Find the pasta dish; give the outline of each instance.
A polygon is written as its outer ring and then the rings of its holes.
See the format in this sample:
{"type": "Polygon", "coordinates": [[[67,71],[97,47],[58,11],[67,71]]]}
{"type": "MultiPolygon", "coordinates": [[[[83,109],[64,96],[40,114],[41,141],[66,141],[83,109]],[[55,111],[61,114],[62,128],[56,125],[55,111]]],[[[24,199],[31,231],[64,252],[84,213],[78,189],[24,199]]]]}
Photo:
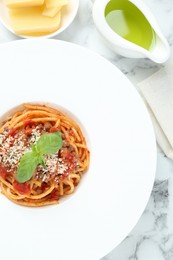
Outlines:
{"type": "Polygon", "coordinates": [[[21,111],[16,112],[0,125],[0,184],[1,192],[10,200],[20,205],[36,207],[58,203],[61,197],[73,193],[75,188],[80,182],[82,174],[88,169],[90,156],[85,139],[78,124],[71,119],[59,110],[43,105],[27,104],[23,104],[21,111]]]}

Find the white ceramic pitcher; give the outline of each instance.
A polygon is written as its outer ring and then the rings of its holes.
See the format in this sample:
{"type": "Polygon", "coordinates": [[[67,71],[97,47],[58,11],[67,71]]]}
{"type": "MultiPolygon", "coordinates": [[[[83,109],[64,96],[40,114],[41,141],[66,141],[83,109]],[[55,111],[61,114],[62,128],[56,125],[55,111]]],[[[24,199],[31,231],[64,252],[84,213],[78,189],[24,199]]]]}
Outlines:
{"type": "MultiPolygon", "coordinates": [[[[105,10],[106,6],[110,0],[95,0],[93,7],[93,18],[97,29],[100,33],[105,41],[112,50],[121,55],[126,57],[133,58],[148,58],[157,63],[163,63],[169,58],[170,54],[170,48],[168,43],[161,30],[152,13],[146,5],[142,0],[128,0],[140,10],[143,14],[150,24],[155,33],[155,44],[153,44],[149,50],[146,49],[125,39],[119,35],[114,31],[111,28],[108,24],[105,17],[105,10]]],[[[112,0],[115,1],[117,0],[112,0]]]]}

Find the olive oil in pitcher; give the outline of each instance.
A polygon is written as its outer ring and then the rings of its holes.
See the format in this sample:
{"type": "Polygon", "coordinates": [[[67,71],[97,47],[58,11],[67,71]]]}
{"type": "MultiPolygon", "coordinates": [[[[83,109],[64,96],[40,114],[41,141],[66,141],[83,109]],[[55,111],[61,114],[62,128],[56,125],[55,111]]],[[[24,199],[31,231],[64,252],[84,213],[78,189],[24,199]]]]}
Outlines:
{"type": "Polygon", "coordinates": [[[155,43],[155,33],[152,27],[144,15],[134,4],[127,0],[112,0],[106,5],[105,12],[105,17],[108,24],[112,29],[112,30],[120,36],[129,41],[145,49],[149,50],[154,43],[155,43]]]}

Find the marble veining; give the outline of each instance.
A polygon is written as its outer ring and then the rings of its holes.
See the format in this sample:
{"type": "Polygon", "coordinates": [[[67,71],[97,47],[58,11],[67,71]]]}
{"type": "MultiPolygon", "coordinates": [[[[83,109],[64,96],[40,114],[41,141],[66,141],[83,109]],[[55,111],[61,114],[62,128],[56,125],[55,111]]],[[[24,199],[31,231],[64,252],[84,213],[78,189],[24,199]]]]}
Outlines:
{"type": "MultiPolygon", "coordinates": [[[[173,162],[166,157],[158,146],[157,157],[157,167],[156,176],[152,192],[148,203],[141,217],[136,225],[127,237],[114,249],[107,255],[102,258],[102,260],[173,260],[173,162]]],[[[131,59],[125,58],[114,53],[104,44],[94,25],[92,17],[92,8],[94,0],[80,0],[80,4],[78,13],[74,21],[68,29],[55,38],[58,39],[71,42],[82,46],[88,48],[104,57],[119,68],[130,80],[134,85],[141,81],[160,69],[165,64],[159,65],[147,59],[131,59]]],[[[173,0],[144,0],[153,13],[163,32],[171,47],[173,44],[173,0]]],[[[0,23],[0,43],[2,43],[20,39],[9,32],[0,23]]]]}
{"type": "Polygon", "coordinates": [[[172,174],[173,170],[173,163],[168,159],[165,156],[158,147],[158,159],[156,177],[150,199],[144,212],[137,224],[131,232],[119,246],[101,260],[119,260],[117,259],[126,260],[173,260],[173,228],[172,224],[173,216],[173,202],[172,204],[173,196],[173,178],[172,174]]]}

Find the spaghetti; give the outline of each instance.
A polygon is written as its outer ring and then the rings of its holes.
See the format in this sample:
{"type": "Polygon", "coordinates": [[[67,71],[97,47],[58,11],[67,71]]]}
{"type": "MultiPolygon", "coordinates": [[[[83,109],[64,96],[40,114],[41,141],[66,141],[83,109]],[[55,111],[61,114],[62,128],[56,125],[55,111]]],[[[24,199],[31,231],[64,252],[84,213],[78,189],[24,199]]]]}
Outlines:
{"type": "Polygon", "coordinates": [[[89,165],[89,153],[85,139],[79,127],[76,123],[61,112],[53,108],[43,105],[24,104],[22,111],[18,111],[5,122],[2,125],[0,129],[0,182],[1,192],[12,201],[21,205],[36,207],[58,203],[60,198],[65,195],[72,194],[75,188],[79,183],[81,179],[81,175],[85,172],[89,165]],[[44,155],[45,167],[40,164],[38,164],[31,177],[29,180],[23,183],[19,183],[16,178],[16,173],[23,155],[31,150],[32,145],[36,143],[43,134],[48,133],[53,133],[60,132],[64,143],[58,152],[44,155]]]}

